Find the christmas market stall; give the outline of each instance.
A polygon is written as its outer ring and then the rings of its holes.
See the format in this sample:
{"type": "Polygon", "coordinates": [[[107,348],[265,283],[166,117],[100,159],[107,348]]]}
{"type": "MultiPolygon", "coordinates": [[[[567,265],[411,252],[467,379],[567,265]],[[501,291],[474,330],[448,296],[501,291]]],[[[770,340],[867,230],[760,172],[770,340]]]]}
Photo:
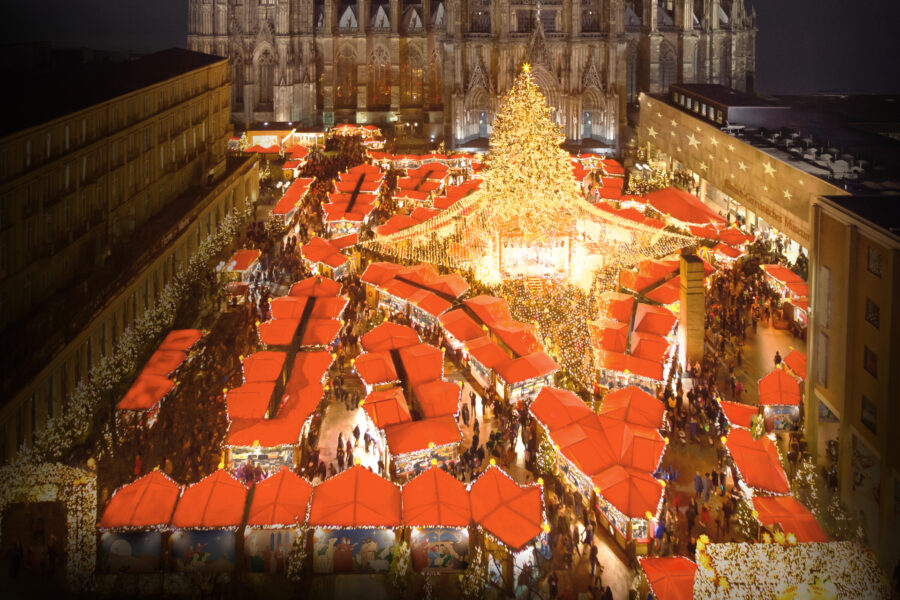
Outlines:
{"type": "Polygon", "coordinates": [[[559,370],[559,365],[543,351],[537,351],[519,358],[511,359],[497,365],[494,369],[496,375],[495,388],[498,394],[509,403],[514,404],[523,403],[527,406],[545,385],[552,385],[555,372],[559,370]]]}
{"type": "Polygon", "coordinates": [[[798,543],[821,542],[827,542],[828,539],[814,515],[801,503],[792,496],[758,496],[753,498],[753,514],[761,526],[767,529],[770,535],[777,534],[779,529],[784,536],[792,536],[798,543]]]}
{"type": "Polygon", "coordinates": [[[470,374],[484,389],[493,388],[496,384],[495,367],[510,360],[507,353],[486,334],[464,343],[462,352],[463,364],[467,366],[470,374]]]}
{"type": "Polygon", "coordinates": [[[808,306],[809,286],[801,277],[788,268],[781,265],[769,264],[759,265],[766,275],[766,281],[771,288],[776,291],[782,300],[780,306],[781,312],[776,321],[776,327],[780,323],[793,323],[799,326],[801,331],[805,331],[808,315],[808,306]]]}
{"type": "Polygon", "coordinates": [[[372,212],[376,205],[383,183],[383,177],[378,167],[370,165],[359,165],[342,174],[334,181],[334,191],[328,194],[329,202],[322,204],[325,225],[330,236],[337,237],[360,232],[363,225],[369,221],[372,212]]]}
{"type": "Polygon", "coordinates": [[[254,249],[237,250],[228,261],[219,265],[218,269],[221,281],[225,283],[230,282],[237,282],[248,283],[255,268],[259,263],[261,251],[254,249]]]}
{"type": "Polygon", "coordinates": [[[402,527],[401,510],[401,492],[398,486],[357,464],[314,487],[307,524],[313,529],[312,549],[314,574],[387,572],[390,566],[397,528],[402,527]]]}
{"type": "Polygon", "coordinates": [[[482,534],[479,548],[487,555],[488,577],[492,584],[511,593],[522,579],[530,577],[533,583],[539,579],[541,563],[550,559],[549,526],[544,515],[543,492],[542,482],[525,486],[518,485],[505,471],[492,464],[469,486],[469,493],[472,518],[482,534]]]}
{"type": "Polygon", "coordinates": [[[367,286],[378,292],[378,302],[390,312],[406,314],[415,322],[428,327],[438,326],[441,315],[450,309],[453,303],[468,291],[469,285],[457,274],[438,274],[431,265],[423,264],[396,269],[385,265],[390,263],[372,263],[362,277],[367,286]]]}
{"type": "Polygon", "coordinates": [[[247,493],[247,488],[226,471],[220,469],[193,485],[186,488],[179,499],[172,517],[173,532],[169,540],[170,558],[176,572],[229,572],[234,570],[236,562],[236,531],[242,524],[247,493]]]}
{"type": "Polygon", "coordinates": [[[783,364],[788,370],[793,375],[802,382],[806,379],[807,360],[807,356],[805,353],[795,349],[791,349],[789,353],[783,358],[783,364]]]}
{"type": "MultiPolygon", "coordinates": [[[[286,571],[292,550],[298,537],[302,538],[313,486],[286,467],[282,467],[277,473],[254,485],[245,527],[243,549],[248,571],[252,573],[282,573],[286,571]]],[[[305,540],[297,542],[302,544],[305,540]]]]}
{"type": "Polygon", "coordinates": [[[360,344],[363,350],[367,352],[387,351],[396,350],[421,343],[418,333],[410,327],[390,322],[384,322],[365,334],[360,339],[360,344]]]}
{"type": "Polygon", "coordinates": [[[730,430],[728,436],[723,440],[731,458],[736,474],[735,480],[747,498],[753,497],[755,490],[778,495],[785,495],[791,492],[787,476],[780,461],[779,454],[774,442],[767,435],[754,440],[749,430],[736,428],[730,430]]]}
{"type": "Polygon", "coordinates": [[[616,464],[591,477],[596,497],[596,505],[607,524],[609,531],[624,548],[627,540],[633,540],[635,544],[635,552],[640,555],[648,554],[652,536],[653,528],[659,517],[663,495],[663,483],[645,471],[616,464]]]}
{"type": "Polygon", "coordinates": [[[599,414],[618,419],[629,423],[658,430],[663,427],[665,415],[665,407],[660,400],[635,386],[630,386],[607,393],[603,398],[599,414]]]}
{"type": "Polygon", "coordinates": [[[160,471],[152,471],[129,484],[122,486],[114,492],[97,525],[100,532],[100,572],[110,574],[145,574],[162,570],[163,545],[181,489],[176,483],[160,471]]]}
{"type": "Polygon", "coordinates": [[[197,329],[180,329],[170,331],[159,345],[158,349],[168,351],[180,351],[190,353],[196,344],[205,337],[204,331],[197,329]]]}
{"type": "Polygon", "coordinates": [[[693,600],[694,596],[693,592],[695,575],[697,568],[697,564],[682,555],[675,557],[641,557],[638,562],[649,585],[649,589],[655,600],[693,600]]]}
{"type": "Polygon", "coordinates": [[[401,387],[389,387],[389,388],[370,392],[361,403],[362,407],[366,414],[368,424],[367,431],[372,431],[375,437],[375,446],[380,452],[379,459],[385,464],[389,464],[390,455],[387,448],[387,443],[384,430],[389,426],[397,424],[412,422],[412,417],[401,387]]]}
{"type": "Polygon", "coordinates": [[[398,177],[397,182],[397,189],[394,194],[394,198],[400,208],[411,207],[433,207],[433,196],[438,193],[444,188],[448,175],[448,168],[442,164],[433,162],[414,169],[408,169],[406,177],[398,177]]]}
{"type": "Polygon", "coordinates": [[[458,461],[459,445],[464,439],[455,418],[449,415],[435,417],[390,425],[384,428],[384,435],[391,458],[392,471],[397,479],[404,480],[419,474],[433,464],[443,466],[458,461]]]}
{"type": "Polygon", "coordinates": [[[463,483],[436,466],[432,466],[405,484],[401,490],[403,526],[410,529],[410,554],[413,568],[417,571],[461,572],[468,565],[469,545],[469,526],[471,522],[471,511],[468,491],[463,483]]]}
{"type": "Polygon", "coordinates": [[[294,233],[299,233],[299,216],[298,209],[301,205],[308,194],[314,178],[297,178],[286,188],[282,196],[273,208],[271,214],[276,218],[281,219],[285,227],[293,227],[294,233]]]}
{"type": "Polygon", "coordinates": [[[697,197],[685,191],[672,187],[654,191],[645,195],[648,202],[655,210],[668,216],[670,222],[685,229],[688,225],[717,224],[725,224],[725,220],[697,197]]]}
{"type": "Polygon", "coordinates": [[[480,326],[462,309],[455,309],[442,314],[439,318],[447,345],[453,350],[458,352],[462,350],[465,343],[476,339],[485,336],[485,330],[480,326]]]}
{"type": "Polygon", "coordinates": [[[328,240],[315,236],[306,244],[301,247],[301,255],[315,275],[320,275],[337,280],[341,279],[347,275],[356,271],[356,265],[358,261],[358,254],[351,259],[342,252],[355,245],[357,241],[357,234],[352,234],[342,237],[328,240]]]}
{"type": "Polygon", "coordinates": [[[759,404],[764,407],[763,412],[767,431],[790,431],[797,430],[800,425],[800,407],[802,400],[802,395],[800,383],[796,377],[782,368],[777,368],[759,380],[759,404]]]}
{"type": "Polygon", "coordinates": [[[759,408],[755,406],[728,401],[720,400],[719,404],[730,427],[736,427],[746,429],[750,429],[752,424],[753,418],[759,414],[759,408]]]}
{"type": "Polygon", "coordinates": [[[347,303],[347,298],[339,295],[341,287],[339,283],[319,275],[293,284],[287,297],[272,300],[272,319],[258,324],[259,340],[265,348],[287,351],[289,358],[298,347],[302,349],[330,347],[335,343],[343,323],[338,318],[343,312],[347,303]]]}

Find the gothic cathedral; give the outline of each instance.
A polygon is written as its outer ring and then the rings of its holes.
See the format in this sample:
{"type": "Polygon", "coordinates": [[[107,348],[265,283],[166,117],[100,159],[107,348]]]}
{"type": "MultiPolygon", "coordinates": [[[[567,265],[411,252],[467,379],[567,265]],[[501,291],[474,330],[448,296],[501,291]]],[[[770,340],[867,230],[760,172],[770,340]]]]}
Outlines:
{"type": "Polygon", "coordinates": [[[451,148],[489,135],[496,106],[524,62],[531,63],[535,77],[569,140],[594,146],[616,148],[627,125],[627,114],[640,92],[665,93],[672,82],[714,83],[752,91],[755,68],[755,13],[746,10],[742,0],[304,0],[189,0],[189,49],[231,58],[233,119],[241,126],[264,122],[290,122],[303,125],[400,122],[419,123],[424,134],[443,135],[451,148]]]}

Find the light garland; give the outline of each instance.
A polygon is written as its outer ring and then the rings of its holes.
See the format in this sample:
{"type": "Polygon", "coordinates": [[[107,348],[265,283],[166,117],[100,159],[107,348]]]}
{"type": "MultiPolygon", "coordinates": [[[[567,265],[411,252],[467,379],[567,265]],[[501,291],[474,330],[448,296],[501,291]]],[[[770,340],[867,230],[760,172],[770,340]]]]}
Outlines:
{"type": "Polygon", "coordinates": [[[393,548],[391,562],[389,568],[389,573],[391,581],[394,587],[402,592],[408,586],[411,569],[411,555],[409,545],[405,540],[395,544],[393,548]]]}
{"type": "Polygon", "coordinates": [[[307,557],[307,540],[308,528],[304,526],[294,530],[294,539],[288,559],[287,570],[287,578],[294,583],[299,583],[302,579],[304,565],[307,557]]]}
{"type": "Polygon", "coordinates": [[[463,598],[467,600],[477,600],[483,597],[484,590],[488,583],[488,577],[487,558],[485,553],[479,545],[474,548],[473,555],[465,571],[460,577],[460,587],[463,598]]]}
{"type": "Polygon", "coordinates": [[[80,592],[90,591],[93,587],[93,578],[96,561],[95,525],[97,520],[97,487],[95,474],[57,463],[21,463],[0,468],[0,481],[5,482],[0,491],[0,516],[10,504],[55,501],[60,501],[65,505],[66,525],[66,536],[64,542],[64,550],[66,558],[65,581],[70,590],[80,592]]]}

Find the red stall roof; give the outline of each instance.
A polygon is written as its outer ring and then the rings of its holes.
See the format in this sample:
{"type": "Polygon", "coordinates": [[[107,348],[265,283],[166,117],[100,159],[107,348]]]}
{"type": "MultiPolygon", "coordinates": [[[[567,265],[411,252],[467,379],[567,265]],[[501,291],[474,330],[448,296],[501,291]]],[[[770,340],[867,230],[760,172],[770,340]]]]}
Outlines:
{"type": "Polygon", "coordinates": [[[662,428],[665,407],[661,401],[636,386],[629,386],[608,393],[603,399],[601,407],[600,414],[613,418],[619,419],[632,424],[655,429],[662,428]]]}
{"type": "Polygon", "coordinates": [[[822,529],[819,523],[808,508],[791,496],[757,496],[753,498],[753,506],[758,514],[757,520],[764,526],[778,525],[785,534],[793,533],[799,543],[816,542],[829,542],[828,538],[822,529]]]}
{"type": "Polygon", "coordinates": [[[310,499],[313,487],[309,482],[295,474],[288,467],[282,467],[280,471],[255,485],[252,499],[248,513],[247,525],[251,527],[289,527],[305,523],[310,499]]]}
{"type": "Polygon", "coordinates": [[[630,350],[631,355],[638,358],[656,363],[662,364],[669,351],[671,345],[668,339],[662,336],[635,331],[631,333],[630,350]]]}
{"type": "Polygon", "coordinates": [[[271,299],[270,304],[271,315],[274,320],[294,319],[299,321],[303,315],[306,305],[311,300],[305,297],[285,296],[275,298],[271,299]]]}
{"type": "Polygon", "coordinates": [[[271,319],[259,324],[258,329],[259,338],[261,343],[267,346],[291,346],[298,327],[300,323],[300,319],[271,319]]]}
{"type": "Polygon", "coordinates": [[[401,271],[404,267],[398,264],[387,262],[374,262],[369,264],[359,279],[363,282],[372,285],[379,286],[394,278],[397,273],[401,271]]]}
{"type": "Polygon", "coordinates": [[[391,322],[384,322],[367,333],[362,336],[360,340],[361,347],[368,352],[397,349],[419,344],[420,340],[419,336],[413,328],[391,322]]]}
{"type": "Polygon", "coordinates": [[[720,405],[729,423],[732,427],[741,427],[749,430],[753,416],[758,415],[758,407],[734,402],[726,401],[722,400],[720,405]]]}
{"type": "Polygon", "coordinates": [[[767,406],[777,405],[782,406],[799,406],[802,396],[799,382],[795,376],[782,369],[776,369],[759,380],[759,404],[767,406]]]}
{"type": "Polygon", "coordinates": [[[453,382],[441,380],[436,380],[420,384],[413,388],[413,392],[421,408],[423,416],[429,418],[447,415],[454,415],[458,412],[461,392],[460,386],[453,382]]]}
{"type": "Polygon", "coordinates": [[[655,209],[680,221],[687,223],[701,224],[708,223],[726,223],[724,219],[694,195],[676,188],[670,187],[664,189],[651,192],[645,195],[648,201],[655,209]]]}
{"type": "Polygon", "coordinates": [[[364,400],[363,407],[376,427],[383,429],[387,426],[399,423],[408,422],[412,420],[409,409],[401,388],[393,387],[389,389],[371,392],[364,400]]]}
{"type": "Polygon", "coordinates": [[[245,250],[239,250],[235,252],[229,261],[226,266],[226,270],[232,272],[243,272],[252,266],[259,258],[261,254],[261,251],[257,249],[247,249],[245,250]]]}
{"type": "Polygon", "coordinates": [[[332,343],[337,337],[341,328],[341,324],[339,320],[333,319],[309,319],[304,330],[300,343],[303,347],[316,346],[326,346],[332,343]]]}
{"type": "Polygon", "coordinates": [[[662,498],[663,488],[662,484],[647,472],[631,468],[626,468],[620,465],[614,465],[591,477],[592,483],[599,488],[599,494],[626,516],[633,518],[646,518],[646,512],[656,516],[662,498]]]}
{"type": "Polygon", "coordinates": [[[461,342],[466,342],[485,335],[484,331],[463,309],[457,309],[442,314],[439,319],[445,331],[457,340],[461,342]]]}
{"type": "Polygon", "coordinates": [[[471,511],[468,492],[461,482],[438,467],[433,466],[411,480],[402,489],[402,509],[403,525],[410,527],[467,527],[471,520],[471,511]]]}
{"type": "Polygon", "coordinates": [[[354,367],[362,381],[369,385],[373,385],[398,381],[399,378],[390,355],[387,351],[380,352],[369,352],[361,354],[357,357],[354,363],[354,367]]]}
{"type": "Polygon", "coordinates": [[[393,456],[424,450],[432,444],[440,446],[461,442],[463,437],[453,416],[443,416],[396,424],[387,426],[384,430],[388,448],[393,456]]]}
{"type": "Polygon", "coordinates": [[[805,283],[803,279],[788,268],[780,265],[767,264],[759,266],[775,279],[785,284],[792,283],[805,283]]]}
{"type": "Polygon", "coordinates": [[[694,596],[693,588],[697,565],[686,557],[640,557],[640,564],[647,578],[654,596],[658,600],[693,600],[694,596]]]}
{"type": "Polygon", "coordinates": [[[790,370],[793,374],[802,380],[806,378],[807,356],[806,354],[795,349],[793,349],[784,357],[783,362],[790,370]]]}
{"type": "Polygon", "coordinates": [[[753,241],[756,238],[751,234],[745,233],[735,227],[731,227],[729,228],[718,232],[718,239],[724,243],[733,246],[739,246],[753,241]]]}
{"type": "Polygon", "coordinates": [[[338,296],[334,297],[319,297],[315,299],[314,305],[309,318],[316,319],[340,319],[345,309],[349,302],[348,298],[344,296],[338,296]]]}
{"type": "Polygon", "coordinates": [[[415,386],[421,383],[441,378],[443,373],[443,352],[439,349],[428,344],[421,343],[416,345],[403,347],[399,351],[400,360],[406,373],[406,379],[411,386],[415,386]]]}
{"type": "Polygon", "coordinates": [[[674,304],[680,300],[680,275],[677,275],[645,294],[648,299],[664,305],[674,304]]]}
{"type": "MultiPolygon", "coordinates": [[[[331,354],[326,351],[301,352],[296,355],[285,389],[285,393],[292,396],[300,394],[308,387],[321,385],[325,374],[330,367],[334,360],[331,354]]],[[[314,387],[312,391],[321,391],[314,387]]]]}
{"type": "Polygon", "coordinates": [[[573,392],[545,385],[540,391],[530,406],[530,412],[538,421],[551,431],[562,428],[592,414],[592,410],[573,392]]]}
{"type": "Polygon", "coordinates": [[[619,464],[647,472],[654,472],[657,468],[664,452],[666,444],[660,433],[655,429],[635,425],[606,416],[595,417],[603,433],[619,464]]]}
{"type": "Polygon", "coordinates": [[[247,493],[247,487],[224,470],[218,470],[185,490],[177,504],[172,519],[172,526],[178,529],[205,528],[205,529],[238,527],[242,521],[247,493]]]}
{"type": "Polygon", "coordinates": [[[171,350],[187,352],[201,339],[206,335],[200,329],[181,329],[170,331],[158,348],[158,350],[171,350]]]}
{"type": "Polygon", "coordinates": [[[663,307],[655,306],[643,303],[639,303],[636,309],[634,323],[634,331],[638,332],[664,336],[670,333],[677,320],[674,314],[669,310],[663,307]]]}
{"type": "Polygon", "coordinates": [[[147,528],[165,526],[169,524],[181,489],[175,482],[160,471],[152,471],[131,483],[121,487],[115,492],[106,507],[98,524],[101,529],[147,528]]]}
{"type": "Polygon", "coordinates": [[[528,355],[499,364],[495,369],[496,373],[508,384],[513,384],[548,375],[558,370],[559,366],[543,351],[539,351],[528,355]]]}
{"type": "Polygon", "coordinates": [[[253,382],[229,390],[226,394],[226,411],[229,419],[261,419],[266,416],[276,384],[272,382],[253,382]]]}
{"type": "Polygon", "coordinates": [[[166,377],[140,373],[127,392],[117,405],[117,409],[121,410],[144,411],[151,409],[165,397],[175,387],[175,383],[166,377]]]}
{"type": "Polygon", "coordinates": [[[328,241],[315,235],[309,243],[302,246],[301,251],[302,257],[313,263],[321,263],[333,268],[339,267],[350,260],[340,252],[340,248],[328,241]]]}
{"type": "Polygon", "coordinates": [[[544,349],[541,343],[533,333],[534,327],[533,325],[510,320],[504,323],[495,324],[490,328],[498,338],[517,356],[522,356],[544,349]]]}
{"type": "Polygon", "coordinates": [[[401,490],[394,484],[359,465],[356,465],[318,485],[314,489],[310,506],[308,522],[310,526],[341,527],[397,527],[401,525],[401,490]]]}
{"type": "Polygon", "coordinates": [[[481,295],[465,300],[464,304],[471,309],[476,316],[485,324],[490,327],[494,325],[512,320],[510,311],[507,303],[505,299],[495,297],[486,295],[481,295]]]}
{"type": "Polygon", "coordinates": [[[607,303],[606,317],[625,323],[630,322],[635,298],[633,295],[617,292],[608,291],[601,295],[601,300],[607,303]]]}
{"type": "Polygon", "coordinates": [[[321,276],[313,276],[293,284],[289,292],[289,296],[304,297],[334,297],[339,295],[341,290],[341,285],[337,282],[331,279],[321,276]]]}
{"type": "Polygon", "coordinates": [[[488,369],[493,369],[500,364],[511,360],[506,352],[487,335],[466,342],[465,347],[468,353],[483,366],[488,369]]]}
{"type": "Polygon", "coordinates": [[[470,503],[473,520],[486,531],[515,551],[520,550],[542,532],[543,520],[543,509],[542,488],[538,485],[521,487],[498,467],[490,466],[484,472],[470,487],[470,503]]]}
{"type": "Polygon", "coordinates": [[[747,429],[731,429],[725,443],[743,481],[751,487],[776,494],[789,494],[791,490],[787,477],[781,464],[778,452],[772,440],[765,436],[755,440],[747,429]]]}
{"type": "Polygon", "coordinates": [[[731,259],[735,259],[745,253],[743,251],[735,248],[730,245],[722,243],[718,243],[711,249],[715,252],[718,252],[726,257],[731,259]]]}
{"type": "Polygon", "coordinates": [[[187,359],[187,355],[184,351],[169,350],[158,350],[153,353],[142,371],[142,374],[168,377],[187,359]]]}
{"type": "Polygon", "coordinates": [[[594,339],[601,349],[613,352],[624,352],[628,347],[628,322],[613,321],[612,319],[602,319],[588,324],[594,339]]]}
{"type": "Polygon", "coordinates": [[[298,178],[293,181],[273,208],[272,213],[278,215],[287,215],[297,206],[307,192],[315,178],[298,178]]]}
{"type": "Polygon", "coordinates": [[[286,359],[286,353],[274,351],[260,351],[252,354],[242,359],[243,377],[245,383],[262,382],[271,382],[277,380],[283,372],[286,359]]]}

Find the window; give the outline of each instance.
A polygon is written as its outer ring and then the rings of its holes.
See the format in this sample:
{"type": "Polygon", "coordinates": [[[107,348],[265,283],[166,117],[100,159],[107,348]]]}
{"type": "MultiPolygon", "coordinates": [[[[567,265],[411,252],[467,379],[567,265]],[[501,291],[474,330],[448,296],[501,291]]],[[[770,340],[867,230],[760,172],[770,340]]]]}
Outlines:
{"type": "Polygon", "coordinates": [[[874,377],[877,378],[878,366],[878,358],[876,353],[867,346],[864,346],[864,363],[863,365],[865,370],[874,377]]]}
{"type": "Polygon", "coordinates": [[[83,156],[82,158],[81,171],[81,179],[83,183],[86,180],[87,176],[87,156],[83,156]]]}
{"type": "Polygon", "coordinates": [[[870,246],[867,251],[867,270],[871,273],[881,278],[881,255],[880,251],[870,246]]]}
{"type": "Polygon", "coordinates": [[[880,309],[879,305],[866,296],[865,317],[866,321],[877,329],[880,327],[880,309]]]}
{"type": "Polygon", "coordinates": [[[86,119],[82,119],[81,122],[81,142],[83,143],[86,141],[87,137],[87,123],[86,119]]]}
{"type": "Polygon", "coordinates": [[[63,171],[63,187],[68,190],[69,188],[69,183],[71,180],[71,170],[67,164],[66,167],[63,171]]]}
{"type": "Polygon", "coordinates": [[[816,382],[823,387],[827,387],[828,346],[829,340],[827,335],[823,331],[818,331],[815,346],[816,382]]]}
{"type": "Polygon", "coordinates": [[[874,434],[877,434],[877,405],[871,401],[863,394],[861,401],[861,407],[860,422],[874,434]]]}
{"type": "Polygon", "coordinates": [[[25,163],[25,167],[29,167],[31,163],[31,140],[26,140],[25,145],[24,159],[25,163]]]}
{"type": "Polygon", "coordinates": [[[816,317],[820,325],[827,328],[830,327],[830,323],[831,305],[830,301],[831,285],[831,275],[830,268],[824,265],[820,267],[816,305],[816,317]]]}
{"type": "Polygon", "coordinates": [[[258,62],[259,100],[260,104],[268,104],[273,101],[274,85],[275,59],[271,52],[265,50],[260,57],[258,62]]]}
{"type": "Polygon", "coordinates": [[[45,154],[48,159],[51,156],[52,142],[52,133],[47,133],[45,136],[45,154]]]}
{"type": "Polygon", "coordinates": [[[46,416],[47,419],[52,419],[54,411],[53,408],[53,390],[54,384],[53,375],[51,374],[46,381],[45,394],[46,416]]]}

